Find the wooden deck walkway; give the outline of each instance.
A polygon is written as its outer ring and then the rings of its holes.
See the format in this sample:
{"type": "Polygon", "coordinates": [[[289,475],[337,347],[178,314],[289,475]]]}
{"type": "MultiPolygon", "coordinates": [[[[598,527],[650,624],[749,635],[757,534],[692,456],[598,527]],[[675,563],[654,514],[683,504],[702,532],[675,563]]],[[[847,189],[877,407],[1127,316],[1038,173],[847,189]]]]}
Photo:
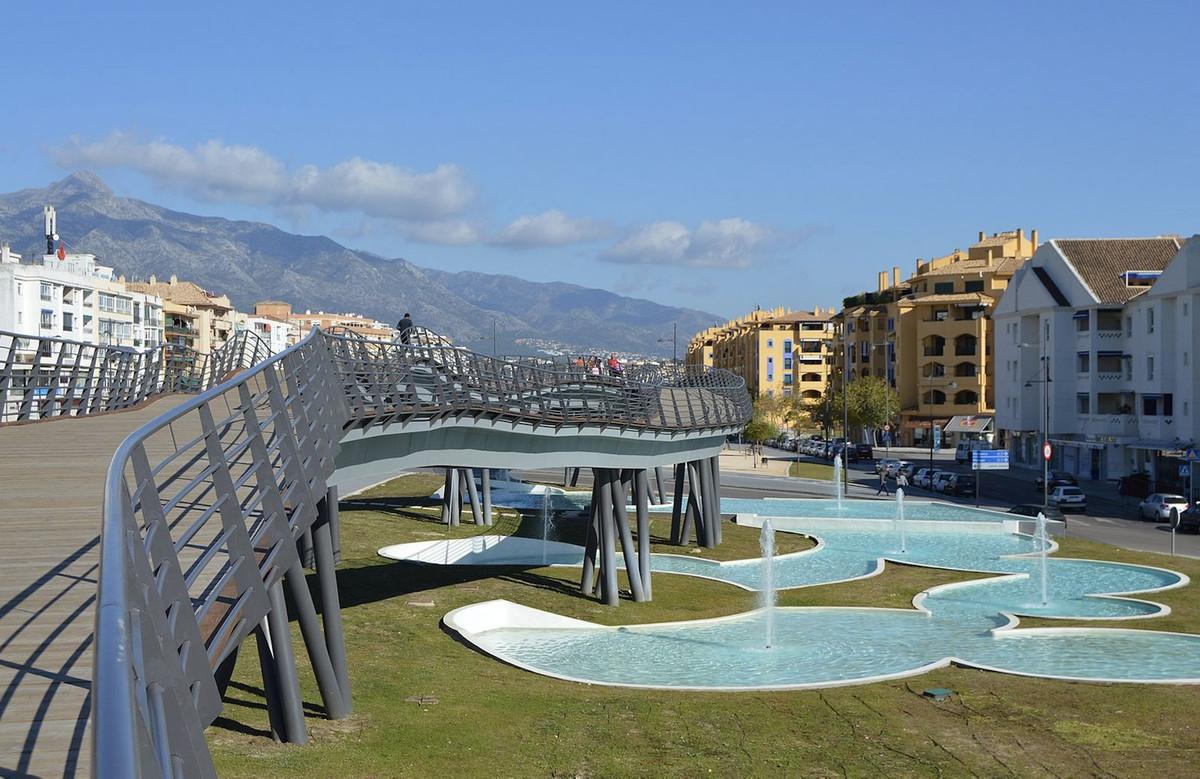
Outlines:
{"type": "Polygon", "coordinates": [[[69,418],[0,428],[0,662],[0,776],[87,776],[90,766],[89,719],[92,640],[99,555],[99,534],[104,477],[114,451],[122,439],[139,426],[185,400],[187,395],[162,398],[133,410],[88,418],[69,418]]]}

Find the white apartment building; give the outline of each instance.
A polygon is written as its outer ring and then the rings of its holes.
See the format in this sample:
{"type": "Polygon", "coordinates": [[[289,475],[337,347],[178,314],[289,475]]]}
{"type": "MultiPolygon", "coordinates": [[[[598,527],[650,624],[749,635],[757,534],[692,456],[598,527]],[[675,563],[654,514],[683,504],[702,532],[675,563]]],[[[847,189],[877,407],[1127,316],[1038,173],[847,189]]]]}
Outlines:
{"type": "Polygon", "coordinates": [[[93,254],[61,252],[42,256],[40,264],[23,263],[20,256],[4,246],[0,254],[0,330],[29,335],[54,337],[100,345],[110,345],[147,349],[163,342],[162,300],[155,296],[129,291],[113,277],[113,269],[98,264],[93,254]]]}
{"type": "Polygon", "coordinates": [[[298,323],[293,322],[266,315],[235,312],[235,331],[247,330],[258,335],[269,348],[272,354],[278,354],[299,340],[300,334],[300,328],[298,323]]]}
{"type": "Polygon", "coordinates": [[[1056,239],[1043,244],[1013,279],[995,309],[996,425],[1014,463],[1040,467],[1046,415],[1052,450],[1051,467],[1071,472],[1082,478],[1102,480],[1144,473],[1162,490],[1181,491],[1187,488],[1180,471],[1185,450],[1200,441],[1196,389],[1200,374],[1195,363],[1200,346],[1200,239],[1158,237],[1133,239],[1056,239]]]}

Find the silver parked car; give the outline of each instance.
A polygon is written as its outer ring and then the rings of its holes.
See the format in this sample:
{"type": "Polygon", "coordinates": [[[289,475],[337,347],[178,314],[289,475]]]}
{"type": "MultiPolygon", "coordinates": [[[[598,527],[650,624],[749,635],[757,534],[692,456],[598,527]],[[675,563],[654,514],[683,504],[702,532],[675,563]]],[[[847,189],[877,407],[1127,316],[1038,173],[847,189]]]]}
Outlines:
{"type": "Polygon", "coordinates": [[[1160,521],[1169,521],[1172,508],[1176,508],[1181,515],[1188,507],[1188,502],[1182,495],[1167,493],[1155,493],[1148,496],[1138,504],[1138,518],[1160,521]]]}

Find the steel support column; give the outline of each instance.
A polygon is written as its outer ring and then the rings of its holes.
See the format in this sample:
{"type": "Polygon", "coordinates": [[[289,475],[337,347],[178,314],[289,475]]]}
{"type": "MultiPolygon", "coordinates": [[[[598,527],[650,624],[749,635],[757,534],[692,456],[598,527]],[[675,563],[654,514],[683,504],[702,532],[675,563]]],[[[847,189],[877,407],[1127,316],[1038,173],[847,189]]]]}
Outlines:
{"type": "Polygon", "coordinates": [[[332,529],[336,522],[334,518],[338,513],[337,486],[329,487],[325,497],[318,505],[318,518],[313,527],[313,537],[321,605],[321,617],[326,646],[340,689],[347,713],[353,708],[350,693],[344,634],[336,574],[332,529]]]}
{"type": "Polygon", "coordinates": [[[277,581],[267,590],[271,608],[266,617],[270,650],[278,683],[278,699],[284,727],[283,738],[289,743],[305,744],[309,740],[304,720],[303,706],[296,668],[296,662],[293,650],[285,600],[281,581],[277,581]]]}
{"type": "Polygon", "coordinates": [[[484,521],[487,526],[493,525],[493,513],[491,487],[490,468],[484,468],[481,472],[481,481],[484,521]]]}
{"type": "Polygon", "coordinates": [[[682,512],[683,508],[684,476],[684,463],[679,463],[674,466],[674,488],[670,540],[672,544],[682,545],[687,543],[683,536],[683,519],[682,512]]]}
{"type": "Polygon", "coordinates": [[[618,477],[611,482],[611,489],[615,523],[621,545],[627,578],[629,582],[632,595],[635,602],[642,602],[646,600],[641,581],[640,568],[639,562],[633,542],[628,520],[626,483],[623,478],[618,477]]]}
{"type": "Polygon", "coordinates": [[[635,474],[634,487],[634,495],[636,510],[637,534],[637,547],[638,567],[645,600],[652,600],[651,571],[650,555],[651,551],[651,538],[648,507],[650,490],[647,472],[643,469],[638,469],[635,474]]]}
{"type": "Polygon", "coordinates": [[[464,483],[470,503],[473,517],[476,525],[485,525],[485,518],[481,507],[477,488],[474,479],[474,473],[473,469],[461,469],[463,483],[464,483]]]}

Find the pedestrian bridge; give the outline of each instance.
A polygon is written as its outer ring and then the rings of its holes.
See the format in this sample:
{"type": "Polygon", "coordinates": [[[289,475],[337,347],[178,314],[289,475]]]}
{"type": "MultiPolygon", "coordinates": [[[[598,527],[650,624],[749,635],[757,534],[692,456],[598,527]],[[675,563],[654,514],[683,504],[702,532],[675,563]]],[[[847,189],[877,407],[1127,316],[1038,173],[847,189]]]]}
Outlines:
{"type": "Polygon", "coordinates": [[[675,366],[612,377],[540,368],[473,354],[422,330],[404,345],[315,330],[295,346],[272,358],[245,333],[218,354],[200,355],[173,346],[140,353],[0,332],[0,513],[7,539],[0,551],[0,676],[0,773],[109,776],[212,775],[203,729],[221,712],[221,697],[243,640],[256,633],[272,730],[282,740],[304,741],[305,734],[289,621],[297,621],[329,717],[344,717],[352,708],[334,569],[338,553],[337,497],[418,466],[447,468],[447,521],[457,521],[459,485],[476,497],[476,470],[486,497],[487,469],[498,467],[589,467],[595,469],[592,522],[581,587],[616,603],[615,553],[622,546],[635,597],[650,598],[649,571],[641,572],[630,543],[624,496],[631,490],[642,523],[648,497],[646,469],[670,464],[687,493],[677,486],[674,536],[683,542],[692,530],[705,545],[718,542],[716,456],[724,439],[747,422],[751,406],[742,380],[725,372],[675,366]],[[311,596],[304,569],[315,570],[317,598],[311,596]]]}

